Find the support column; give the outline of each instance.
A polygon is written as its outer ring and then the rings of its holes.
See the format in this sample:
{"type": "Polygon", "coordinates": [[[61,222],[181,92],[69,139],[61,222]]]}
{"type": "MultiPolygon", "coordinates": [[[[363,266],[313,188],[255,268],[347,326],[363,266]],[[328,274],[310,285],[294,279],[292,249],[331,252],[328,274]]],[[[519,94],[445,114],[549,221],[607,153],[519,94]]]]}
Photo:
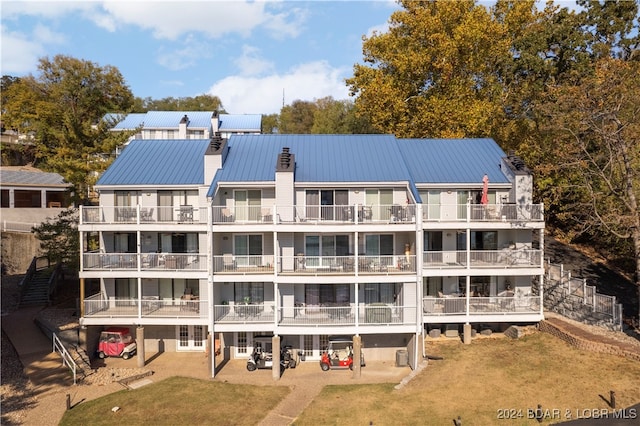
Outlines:
{"type": "Polygon", "coordinates": [[[280,365],[280,343],[281,339],[279,335],[275,335],[272,339],[272,360],[273,364],[272,369],[272,376],[275,381],[279,380],[281,376],[280,365]]]}
{"type": "Polygon", "coordinates": [[[85,294],[85,280],[84,278],[80,278],[80,284],[79,282],[80,287],[79,292],[79,301],[80,317],[83,318],[85,314],[85,308],[84,304],[85,294]]]}
{"type": "Polygon", "coordinates": [[[470,344],[471,342],[471,324],[467,323],[466,322],[463,326],[463,343],[466,344],[470,344]]]}
{"type": "Polygon", "coordinates": [[[207,333],[206,348],[206,354],[210,357],[210,361],[208,364],[208,371],[211,378],[215,377],[215,350],[213,346],[213,339],[211,333],[207,333]]]}
{"type": "Polygon", "coordinates": [[[138,326],[136,329],[136,333],[137,355],[137,367],[142,369],[145,365],[145,352],[144,327],[138,326]]]}
{"type": "Polygon", "coordinates": [[[354,335],[353,338],[353,378],[360,378],[361,374],[361,357],[362,341],[360,335],[354,335]]]}

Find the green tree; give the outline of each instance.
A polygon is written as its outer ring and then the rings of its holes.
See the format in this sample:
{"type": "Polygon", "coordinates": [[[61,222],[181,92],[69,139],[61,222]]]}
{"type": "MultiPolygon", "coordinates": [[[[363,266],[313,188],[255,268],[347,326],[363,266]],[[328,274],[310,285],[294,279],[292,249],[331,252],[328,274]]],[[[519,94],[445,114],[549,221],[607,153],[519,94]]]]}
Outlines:
{"type": "Polygon", "coordinates": [[[271,134],[278,133],[278,126],[279,118],[278,114],[270,114],[262,116],[261,129],[261,134],[271,134]]]}
{"type": "Polygon", "coordinates": [[[347,134],[370,133],[376,133],[375,129],[368,125],[369,123],[365,117],[360,117],[356,116],[356,108],[353,100],[335,100],[330,96],[316,100],[317,109],[314,114],[314,121],[311,129],[311,133],[318,134],[347,134]]]}
{"type": "Polygon", "coordinates": [[[606,58],[598,60],[593,75],[581,79],[574,85],[556,85],[549,90],[546,101],[541,108],[545,118],[541,121],[541,130],[549,136],[550,143],[548,148],[557,159],[551,164],[545,164],[540,172],[543,176],[553,175],[556,183],[555,191],[567,208],[563,218],[566,224],[565,228],[580,236],[596,237],[599,244],[611,247],[610,253],[620,256],[628,252],[633,253],[636,282],[640,296],[640,122],[640,62],[606,58]]]}
{"type": "Polygon", "coordinates": [[[297,100],[294,100],[291,105],[284,106],[281,110],[278,125],[279,133],[286,134],[310,134],[314,121],[314,117],[317,107],[315,103],[307,101],[297,100]]]}
{"type": "Polygon", "coordinates": [[[399,137],[439,137],[488,136],[505,121],[502,105],[503,88],[496,74],[496,66],[509,57],[511,44],[503,25],[493,20],[488,10],[471,0],[451,1],[420,1],[402,0],[403,9],[391,15],[389,32],[376,33],[363,41],[364,63],[354,65],[354,76],[347,81],[359,112],[366,117],[379,132],[392,133],[399,137]]]}
{"type": "Polygon", "coordinates": [[[128,134],[108,132],[113,123],[106,123],[103,118],[107,112],[127,111],[133,103],[133,97],[120,72],[113,66],[104,66],[62,55],[58,55],[51,59],[41,58],[38,65],[39,75],[25,77],[14,83],[7,90],[3,116],[8,125],[26,134],[33,134],[35,138],[36,157],[39,167],[61,174],[73,187],[77,201],[83,202],[88,196],[88,191],[92,181],[107,166],[110,153],[127,139],[128,134]]]}
{"type": "Polygon", "coordinates": [[[145,98],[135,98],[132,112],[162,111],[216,111],[224,114],[221,101],[217,96],[208,95],[204,94],[193,97],[186,97],[178,98],[168,97],[156,100],[149,97],[145,98]]]}
{"type": "Polygon", "coordinates": [[[79,265],[79,233],[77,229],[78,223],[78,211],[73,208],[64,210],[54,219],[49,219],[39,226],[32,229],[35,234],[36,238],[40,240],[40,245],[47,257],[54,263],[60,261],[75,271],[79,265]]]}

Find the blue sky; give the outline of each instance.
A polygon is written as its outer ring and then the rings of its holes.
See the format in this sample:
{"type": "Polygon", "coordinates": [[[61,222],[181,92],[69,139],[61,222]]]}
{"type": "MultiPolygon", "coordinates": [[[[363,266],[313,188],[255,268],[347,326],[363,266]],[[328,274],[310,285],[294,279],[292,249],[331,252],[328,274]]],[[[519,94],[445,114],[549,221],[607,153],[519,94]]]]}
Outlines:
{"type": "MultiPolygon", "coordinates": [[[[362,36],[386,30],[389,17],[399,6],[392,0],[311,1],[271,0],[148,1],[140,0],[110,1],[14,1],[0,0],[1,57],[0,68],[2,75],[21,76],[37,73],[38,59],[62,54],[93,62],[101,66],[111,65],[118,68],[135,96],[144,98],[187,97],[205,94],[218,96],[227,112],[234,114],[262,114],[279,113],[283,103],[288,105],[297,99],[311,101],[328,96],[338,99],[348,99],[348,89],[343,80],[353,75],[353,65],[362,61],[362,36]]],[[[575,5],[575,0],[555,0],[562,6],[575,5]]],[[[492,4],[493,0],[480,0],[481,4],[492,4]]],[[[538,8],[543,6],[544,0],[538,0],[538,8]]]]}
{"type": "Polygon", "coordinates": [[[188,97],[206,93],[218,96],[227,112],[235,114],[278,113],[284,102],[288,104],[297,99],[312,101],[327,96],[342,99],[349,98],[344,79],[352,75],[354,64],[362,61],[362,37],[375,30],[384,31],[389,17],[398,7],[394,1],[239,1],[111,1],[101,2],[79,1],[1,1],[1,75],[20,76],[37,73],[38,59],[62,54],[93,62],[101,66],[111,65],[118,68],[135,96],[145,98],[188,97]]]}

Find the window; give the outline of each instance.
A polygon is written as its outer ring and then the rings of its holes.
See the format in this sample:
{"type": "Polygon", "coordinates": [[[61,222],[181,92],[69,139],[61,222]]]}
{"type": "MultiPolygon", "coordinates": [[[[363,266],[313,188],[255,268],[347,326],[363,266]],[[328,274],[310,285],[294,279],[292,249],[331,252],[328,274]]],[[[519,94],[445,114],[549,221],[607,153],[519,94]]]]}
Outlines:
{"type": "Polygon", "coordinates": [[[306,235],[305,240],[306,267],[321,266],[329,266],[336,262],[335,256],[345,256],[349,254],[349,235],[306,235]]]}
{"type": "Polygon", "coordinates": [[[307,219],[338,220],[344,220],[345,211],[342,206],[348,206],[348,190],[306,190],[306,215],[307,219]]]}
{"type": "Polygon", "coordinates": [[[157,191],[158,202],[158,213],[159,221],[175,221],[179,219],[180,211],[179,207],[182,206],[198,204],[198,191],[178,190],[180,191],[157,191]]]}
{"type": "Polygon", "coordinates": [[[116,306],[133,306],[137,303],[133,300],[138,298],[137,283],[137,279],[133,278],[116,278],[115,281],[115,288],[116,306]]]}
{"type": "Polygon", "coordinates": [[[442,251],[442,231],[424,231],[424,251],[442,251]]]}
{"type": "Polygon", "coordinates": [[[423,239],[424,245],[423,244],[425,255],[424,253],[423,259],[426,263],[430,263],[430,264],[443,262],[443,255],[442,248],[443,250],[442,237],[442,231],[425,231],[423,239]]]}
{"type": "Polygon", "coordinates": [[[196,233],[163,233],[160,236],[160,244],[159,251],[167,253],[196,253],[199,251],[198,236],[196,233]]]}
{"type": "Polygon", "coordinates": [[[262,256],[263,250],[262,235],[259,234],[255,235],[234,235],[234,246],[233,253],[234,253],[237,266],[262,265],[262,256]]]}
{"type": "Polygon", "coordinates": [[[114,253],[136,253],[136,233],[114,233],[114,253]]]}
{"type": "Polygon", "coordinates": [[[443,281],[442,277],[423,277],[423,294],[426,296],[439,297],[443,292],[443,281]]]}
{"type": "Polygon", "coordinates": [[[329,306],[334,305],[348,305],[350,301],[350,288],[349,284],[307,284],[305,287],[305,303],[308,305],[325,305],[329,306]]]}
{"type": "Polygon", "coordinates": [[[458,206],[457,219],[467,219],[467,208],[466,204],[470,195],[469,191],[464,190],[458,190],[457,193],[457,200],[458,206]]]}
{"type": "Polygon", "coordinates": [[[372,207],[372,220],[389,220],[390,216],[390,209],[393,204],[393,191],[390,189],[367,189],[365,192],[365,201],[366,205],[372,207]]]}
{"type": "Polygon", "coordinates": [[[432,220],[440,218],[440,196],[441,192],[438,190],[431,190],[427,191],[420,191],[420,195],[425,209],[424,215],[425,214],[427,220],[432,220]]]}
{"type": "Polygon", "coordinates": [[[236,349],[238,354],[244,354],[248,353],[248,337],[246,332],[238,332],[237,335],[236,349]]]}
{"type": "Polygon", "coordinates": [[[393,255],[393,234],[375,234],[373,235],[365,235],[365,254],[368,256],[389,256],[393,255]]]}
{"type": "MultiPolygon", "coordinates": [[[[497,250],[497,231],[470,231],[470,250],[497,250]]],[[[457,250],[466,250],[466,232],[460,231],[457,234],[457,250]]]]}
{"type": "Polygon", "coordinates": [[[260,304],[264,302],[264,283],[235,283],[234,288],[234,303],[246,303],[244,302],[260,304]]]}
{"type": "Polygon", "coordinates": [[[397,288],[395,283],[369,283],[364,285],[365,299],[365,304],[378,303],[393,304],[396,300],[399,292],[397,288]]]}
{"type": "Polygon", "coordinates": [[[262,219],[261,212],[261,190],[234,190],[235,212],[235,217],[237,221],[258,221],[262,219]]]}
{"type": "Polygon", "coordinates": [[[159,292],[160,299],[167,301],[174,300],[178,300],[185,294],[190,292],[193,296],[199,296],[199,281],[196,279],[189,279],[177,278],[173,279],[161,278],[159,281],[159,292]]]}

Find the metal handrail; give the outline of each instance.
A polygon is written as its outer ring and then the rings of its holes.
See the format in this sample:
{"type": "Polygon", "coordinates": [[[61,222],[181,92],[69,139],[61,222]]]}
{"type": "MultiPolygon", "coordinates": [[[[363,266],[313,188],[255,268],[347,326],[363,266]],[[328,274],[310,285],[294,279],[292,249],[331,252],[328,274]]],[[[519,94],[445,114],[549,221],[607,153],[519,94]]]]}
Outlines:
{"type": "Polygon", "coordinates": [[[75,386],[77,383],[77,365],[71,356],[55,333],[52,333],[53,348],[53,352],[57,352],[61,355],[62,359],[62,365],[66,365],[73,373],[73,382],[75,386]]]}

